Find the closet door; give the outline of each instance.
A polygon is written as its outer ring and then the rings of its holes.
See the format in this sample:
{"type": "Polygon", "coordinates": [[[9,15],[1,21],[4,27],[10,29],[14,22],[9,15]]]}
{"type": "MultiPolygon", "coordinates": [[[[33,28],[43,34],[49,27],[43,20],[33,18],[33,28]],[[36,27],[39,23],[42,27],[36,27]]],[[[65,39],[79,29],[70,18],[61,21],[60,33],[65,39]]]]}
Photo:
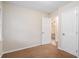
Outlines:
{"type": "Polygon", "coordinates": [[[77,26],[78,22],[77,24],[76,13],[76,8],[74,7],[72,8],[66,8],[62,10],[61,17],[61,49],[63,49],[63,50],[72,54],[76,56],[77,56],[78,52],[78,37],[77,39],[78,34],[77,30],[77,26]]]}

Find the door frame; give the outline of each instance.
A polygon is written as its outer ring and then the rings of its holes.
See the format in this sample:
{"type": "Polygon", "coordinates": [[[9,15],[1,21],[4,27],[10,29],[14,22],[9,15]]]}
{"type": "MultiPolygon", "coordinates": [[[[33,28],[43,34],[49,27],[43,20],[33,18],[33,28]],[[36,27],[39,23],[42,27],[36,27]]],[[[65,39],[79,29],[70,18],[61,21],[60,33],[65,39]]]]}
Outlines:
{"type": "Polygon", "coordinates": [[[48,16],[42,16],[42,22],[41,20],[42,24],[42,33],[41,31],[42,37],[41,35],[42,38],[41,43],[42,45],[47,44],[49,44],[51,41],[50,42],[51,38],[51,25],[50,27],[51,23],[51,18],[48,16]],[[44,18],[48,18],[47,22],[48,21],[49,21],[48,26],[49,24],[49,29],[48,33],[49,31],[48,39],[49,37],[49,42],[43,43],[44,39],[43,34],[44,36],[44,31],[43,33],[44,30],[43,25],[44,27],[43,22],[44,24],[44,18]]]}

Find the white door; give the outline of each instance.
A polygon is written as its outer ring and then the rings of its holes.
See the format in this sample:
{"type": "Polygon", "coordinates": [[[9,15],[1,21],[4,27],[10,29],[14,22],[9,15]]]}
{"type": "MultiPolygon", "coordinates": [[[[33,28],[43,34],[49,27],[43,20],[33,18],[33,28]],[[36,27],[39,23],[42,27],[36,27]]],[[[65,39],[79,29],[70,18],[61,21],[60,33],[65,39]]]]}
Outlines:
{"type": "Polygon", "coordinates": [[[77,32],[78,34],[77,30],[77,26],[78,22],[77,24],[76,13],[76,8],[69,8],[71,9],[64,10],[62,11],[61,18],[61,48],[65,51],[66,51],[76,56],[77,56],[78,46],[78,42],[77,35],[78,35],[77,32]]]}
{"type": "Polygon", "coordinates": [[[45,44],[49,44],[51,41],[51,22],[50,24],[51,19],[49,17],[45,16],[43,17],[42,18],[42,45],[45,44]]]}

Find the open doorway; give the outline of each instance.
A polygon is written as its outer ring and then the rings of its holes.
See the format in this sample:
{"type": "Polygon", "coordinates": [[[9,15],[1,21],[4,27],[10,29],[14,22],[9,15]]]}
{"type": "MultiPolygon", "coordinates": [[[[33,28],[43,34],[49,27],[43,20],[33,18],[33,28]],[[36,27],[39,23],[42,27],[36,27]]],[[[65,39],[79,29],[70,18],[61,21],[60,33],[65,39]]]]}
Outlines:
{"type": "Polygon", "coordinates": [[[58,47],[58,16],[55,16],[55,17],[51,19],[51,41],[52,45],[55,45],[53,46],[58,47]]]}

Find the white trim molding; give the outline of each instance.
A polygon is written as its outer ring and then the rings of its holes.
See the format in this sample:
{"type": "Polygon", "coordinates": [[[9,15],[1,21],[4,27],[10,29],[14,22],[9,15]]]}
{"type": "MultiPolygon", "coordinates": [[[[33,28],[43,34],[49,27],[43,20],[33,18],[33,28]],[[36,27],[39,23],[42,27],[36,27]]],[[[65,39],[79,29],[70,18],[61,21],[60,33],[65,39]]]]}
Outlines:
{"type": "Polygon", "coordinates": [[[3,54],[4,54],[16,51],[25,49],[30,48],[41,45],[40,42],[41,41],[37,42],[33,42],[36,44],[30,44],[29,46],[22,48],[15,49],[3,52],[3,54]]]}

